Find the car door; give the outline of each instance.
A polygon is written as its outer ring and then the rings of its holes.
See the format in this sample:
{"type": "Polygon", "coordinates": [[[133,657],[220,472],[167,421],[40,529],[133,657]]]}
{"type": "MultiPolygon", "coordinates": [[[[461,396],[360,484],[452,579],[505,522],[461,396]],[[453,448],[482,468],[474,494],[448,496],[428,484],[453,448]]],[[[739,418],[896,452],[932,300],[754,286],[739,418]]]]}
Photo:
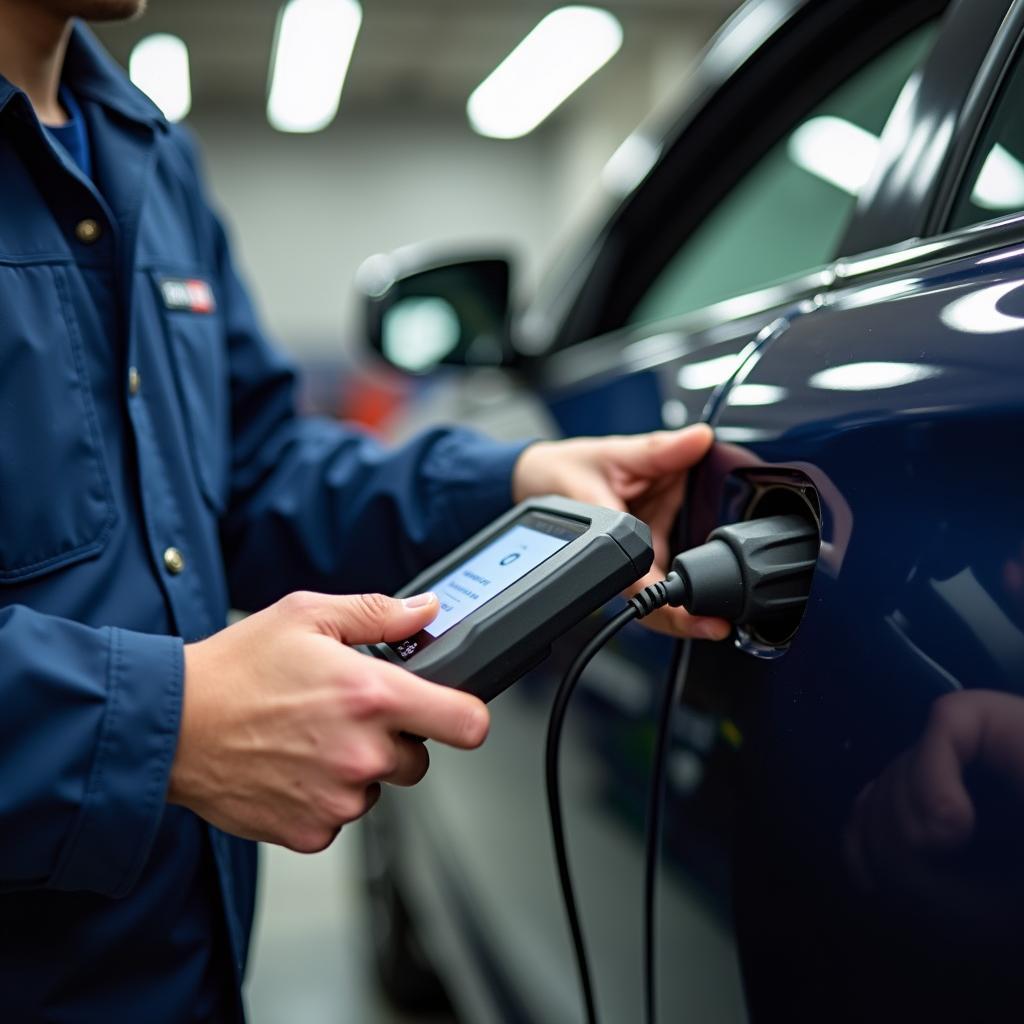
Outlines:
{"type": "MultiPolygon", "coordinates": [[[[634,431],[697,420],[714,391],[732,376],[746,347],[796,302],[809,301],[825,287],[859,188],[821,191],[813,224],[787,215],[818,182],[789,157],[797,136],[816,120],[843,118],[867,134],[880,135],[906,82],[930,50],[935,18],[944,4],[801,4],[793,21],[718,108],[709,106],[684,162],[693,176],[717,152],[719,174],[701,197],[691,196],[683,164],[670,158],[643,184],[602,243],[602,256],[552,347],[562,349],[538,361],[533,378],[562,429],[576,434],[634,431]],[[767,233],[776,246],[791,245],[793,263],[783,264],[765,247],[730,287],[729,273],[746,239],[767,233]],[[731,125],[757,123],[756,147],[721,132],[728,113],[731,125]],[[655,209],[669,201],[684,209],[668,231],[655,209]],[[658,260],[646,260],[645,279],[624,255],[657,250],[658,260]],[[692,286],[689,267],[715,266],[692,286]],[[604,336],[574,345],[575,335],[603,331],[604,336]],[[705,210],[695,225],[686,220],[702,202],[705,210]],[[669,167],[681,192],[671,197],[669,167]],[[780,93],[765,92],[774,80],[780,93]]],[[[452,908],[506,1020],[576,1020],[580,1013],[571,958],[548,845],[541,770],[544,728],[554,686],[592,622],[559,645],[548,664],[495,701],[492,734],[468,773],[462,760],[436,749],[432,773],[407,809],[443,868],[452,908]]],[[[594,661],[573,707],[566,732],[563,779],[572,854],[587,931],[595,959],[599,998],[610,1020],[635,1020],[642,1006],[642,928],[643,830],[657,702],[672,658],[672,643],[636,628],[594,661]]],[[[687,994],[678,1008],[705,1022],[742,1020],[745,1012],[729,912],[730,890],[724,854],[725,827],[716,800],[708,800],[708,818],[690,831],[692,891],[672,913],[689,953],[673,970],[687,994]]],[[[694,713],[683,732],[706,747],[718,738],[716,718],[694,713]]],[[[483,1020],[479,985],[467,983],[463,1001],[483,1020]]],[[[712,790],[719,785],[713,772],[701,775],[712,790]]],[[[680,761],[674,777],[684,780],[689,769],[680,761]]]]}
{"type": "MultiPolygon", "coordinates": [[[[857,794],[918,740],[937,698],[980,688],[1024,695],[1024,489],[1016,469],[1024,436],[1024,170],[1020,113],[1024,99],[1024,71],[1018,58],[1024,10],[1017,2],[1002,21],[946,139],[943,159],[923,162],[901,185],[919,195],[915,231],[941,233],[841,262],[835,287],[811,304],[792,309],[749,355],[708,411],[720,440],[691,497],[690,539],[697,542],[717,524],[760,514],[766,503],[816,516],[821,523],[822,551],[806,613],[794,638],[739,632],[731,645],[692,644],[683,700],[673,712],[659,878],[658,999],[664,1020],[693,1002],[678,968],[686,917],[670,907],[693,897],[694,825],[707,811],[710,781],[717,771],[727,807],[728,925],[736,930],[750,1014],[761,1020],[1006,1020],[1020,1015],[1019,922],[1024,911],[1020,796],[996,773],[969,774],[978,827],[968,846],[935,862],[943,884],[923,899],[920,869],[865,892],[855,884],[843,850],[857,794]],[[705,719],[708,750],[694,745],[693,718],[705,719]],[[671,784],[671,768],[689,763],[686,785],[671,784]]],[[[944,46],[962,43],[966,25],[951,18],[944,46]]],[[[901,186],[889,178],[879,189],[892,202],[901,186]]],[[[944,88],[924,77],[918,95],[944,88]]]]}

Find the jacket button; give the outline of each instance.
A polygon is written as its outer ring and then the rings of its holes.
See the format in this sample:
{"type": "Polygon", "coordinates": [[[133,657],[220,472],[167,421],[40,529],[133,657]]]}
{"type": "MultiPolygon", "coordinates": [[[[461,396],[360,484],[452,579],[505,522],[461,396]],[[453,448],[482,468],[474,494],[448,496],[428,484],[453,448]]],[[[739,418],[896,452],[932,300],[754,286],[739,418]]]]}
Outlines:
{"type": "Polygon", "coordinates": [[[175,575],[180,574],[183,570],[185,566],[185,560],[180,550],[175,547],[168,547],[163,554],[163,561],[166,569],[170,574],[175,575]]]}
{"type": "Polygon", "coordinates": [[[141,375],[137,368],[133,366],[129,368],[128,377],[128,391],[131,396],[137,395],[141,386],[141,375]]]}
{"type": "Polygon", "coordinates": [[[77,239],[84,244],[91,244],[97,241],[100,237],[102,233],[102,228],[96,219],[86,218],[77,223],[74,229],[74,232],[77,239]]]}

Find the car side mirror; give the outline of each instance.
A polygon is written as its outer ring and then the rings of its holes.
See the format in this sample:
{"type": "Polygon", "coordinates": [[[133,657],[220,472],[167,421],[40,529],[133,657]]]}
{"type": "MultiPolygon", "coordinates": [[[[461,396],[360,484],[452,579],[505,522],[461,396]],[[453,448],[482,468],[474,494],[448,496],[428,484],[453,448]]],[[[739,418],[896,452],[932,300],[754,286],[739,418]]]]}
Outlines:
{"type": "Polygon", "coordinates": [[[503,257],[471,258],[443,262],[423,258],[407,249],[390,255],[370,257],[360,269],[356,282],[364,303],[366,336],[372,348],[393,366],[408,373],[425,374],[442,364],[469,366],[507,366],[515,362],[515,351],[510,340],[511,261],[503,257]]]}

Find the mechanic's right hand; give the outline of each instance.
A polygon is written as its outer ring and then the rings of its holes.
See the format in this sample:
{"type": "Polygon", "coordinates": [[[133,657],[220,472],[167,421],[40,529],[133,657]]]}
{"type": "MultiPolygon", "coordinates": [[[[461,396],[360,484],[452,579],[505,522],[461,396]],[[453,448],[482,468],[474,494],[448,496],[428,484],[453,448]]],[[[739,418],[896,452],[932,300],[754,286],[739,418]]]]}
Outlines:
{"type": "Polygon", "coordinates": [[[402,785],[417,784],[428,768],[426,746],[406,734],[431,738],[462,749],[477,748],[486,737],[490,719],[485,705],[475,696],[421,679],[396,665],[363,655],[346,645],[401,640],[420,631],[439,611],[436,595],[423,595],[403,601],[378,595],[341,596],[295,593],[207,639],[185,647],[185,684],[179,741],[170,776],[167,802],[183,805],[222,830],[241,837],[277,843],[304,853],[327,848],[343,825],[363,815],[379,797],[379,781],[402,785]]]}

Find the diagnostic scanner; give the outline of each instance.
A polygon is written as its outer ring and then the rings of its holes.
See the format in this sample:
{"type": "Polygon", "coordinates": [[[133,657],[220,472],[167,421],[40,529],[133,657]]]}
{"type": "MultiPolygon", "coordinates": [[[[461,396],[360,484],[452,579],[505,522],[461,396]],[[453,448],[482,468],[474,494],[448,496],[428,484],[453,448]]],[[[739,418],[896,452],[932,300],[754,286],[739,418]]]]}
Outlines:
{"type": "Polygon", "coordinates": [[[647,573],[654,560],[649,527],[629,514],[552,496],[523,502],[414,579],[397,597],[432,591],[439,597],[441,612],[424,630],[400,642],[374,644],[369,653],[401,665],[428,680],[465,690],[488,702],[548,656],[553,641],[647,573]]]}

